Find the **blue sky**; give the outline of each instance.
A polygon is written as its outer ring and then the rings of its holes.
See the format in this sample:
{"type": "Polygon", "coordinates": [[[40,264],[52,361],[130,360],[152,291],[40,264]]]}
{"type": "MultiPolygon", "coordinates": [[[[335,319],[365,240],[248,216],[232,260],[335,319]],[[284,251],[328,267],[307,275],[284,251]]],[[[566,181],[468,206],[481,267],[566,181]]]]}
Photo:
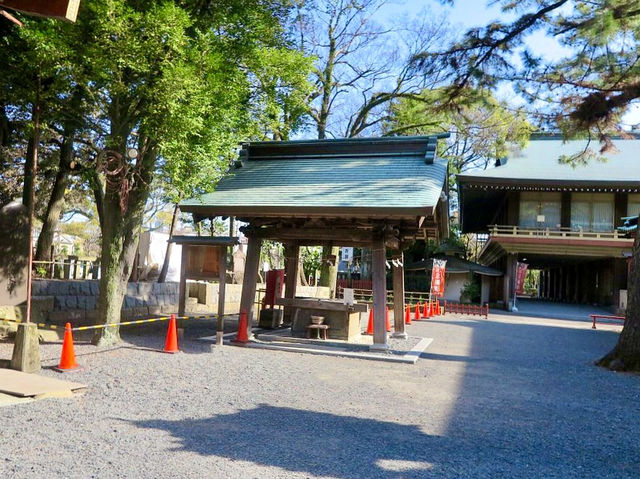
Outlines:
{"type": "MultiPolygon", "coordinates": [[[[381,8],[374,18],[381,23],[385,23],[391,19],[405,16],[409,19],[416,16],[425,14],[437,17],[445,15],[456,31],[464,31],[473,27],[483,26],[494,20],[504,20],[509,18],[495,4],[491,6],[489,0],[455,0],[453,5],[443,5],[439,0],[390,0],[388,4],[381,8]]],[[[530,35],[526,39],[526,46],[535,53],[552,60],[558,60],[570,52],[568,48],[562,46],[554,39],[547,36],[541,30],[530,35]]],[[[521,104],[522,99],[515,95],[510,86],[505,84],[500,87],[497,92],[498,97],[516,105],[521,104]]],[[[640,107],[633,107],[623,119],[623,123],[630,125],[640,123],[640,107]]],[[[517,62],[517,57],[513,57],[517,62]]]]}

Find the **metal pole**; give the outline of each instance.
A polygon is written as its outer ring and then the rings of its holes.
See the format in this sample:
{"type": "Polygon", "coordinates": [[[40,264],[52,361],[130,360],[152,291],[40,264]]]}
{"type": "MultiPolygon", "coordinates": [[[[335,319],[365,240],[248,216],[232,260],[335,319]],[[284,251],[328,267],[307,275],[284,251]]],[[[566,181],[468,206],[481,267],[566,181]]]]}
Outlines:
{"type": "Polygon", "coordinates": [[[38,83],[33,108],[33,143],[31,169],[29,173],[31,177],[28,194],[29,199],[28,218],[28,226],[29,230],[28,239],[28,259],[27,282],[27,299],[25,320],[26,324],[31,322],[32,284],[33,254],[33,229],[35,210],[35,186],[37,170],[39,138],[39,118],[40,114],[39,95],[40,86],[38,78],[38,83]]]}

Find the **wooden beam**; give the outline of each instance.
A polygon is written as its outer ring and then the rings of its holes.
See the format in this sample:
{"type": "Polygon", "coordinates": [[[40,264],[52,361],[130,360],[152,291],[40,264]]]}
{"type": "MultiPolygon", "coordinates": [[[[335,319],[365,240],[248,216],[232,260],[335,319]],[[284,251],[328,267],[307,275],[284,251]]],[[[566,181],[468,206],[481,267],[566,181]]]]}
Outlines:
{"type": "Polygon", "coordinates": [[[388,349],[386,325],[386,252],[384,239],[380,237],[374,241],[372,252],[372,279],[374,319],[374,333],[372,349],[388,349]]]}
{"type": "MultiPolygon", "coordinates": [[[[364,246],[371,246],[373,243],[374,232],[355,229],[337,228],[328,226],[324,228],[286,228],[272,227],[260,228],[246,227],[242,229],[243,233],[248,237],[253,237],[270,240],[286,242],[294,241],[301,245],[317,245],[327,242],[333,242],[334,244],[364,246]]],[[[399,249],[400,245],[399,233],[397,229],[393,229],[386,232],[383,238],[386,246],[395,249],[399,249]]]]}
{"type": "Polygon", "coordinates": [[[72,22],[76,21],[80,0],[0,0],[0,7],[8,8],[13,10],[32,15],[54,18],[72,22]]]}
{"type": "Polygon", "coordinates": [[[250,339],[251,333],[254,307],[257,283],[259,269],[260,251],[262,242],[262,238],[252,237],[248,237],[248,246],[245,264],[245,268],[243,280],[243,284],[241,296],[240,313],[244,310],[247,315],[247,332],[250,339]]]}
{"type": "Polygon", "coordinates": [[[179,304],[178,315],[183,317],[185,313],[187,292],[186,291],[186,275],[188,263],[188,253],[189,245],[182,245],[181,261],[180,272],[179,295],[179,304]]]}
{"type": "Polygon", "coordinates": [[[404,260],[403,253],[399,251],[399,254],[394,255],[395,265],[392,260],[393,282],[393,291],[394,327],[393,337],[403,338],[407,338],[407,334],[405,331],[404,315],[405,305],[404,269],[404,260]]]}
{"type": "Polygon", "coordinates": [[[227,258],[227,246],[220,246],[222,251],[220,257],[220,270],[219,283],[218,306],[217,331],[216,332],[216,345],[222,346],[223,342],[224,326],[225,295],[226,293],[226,280],[227,258]]]}

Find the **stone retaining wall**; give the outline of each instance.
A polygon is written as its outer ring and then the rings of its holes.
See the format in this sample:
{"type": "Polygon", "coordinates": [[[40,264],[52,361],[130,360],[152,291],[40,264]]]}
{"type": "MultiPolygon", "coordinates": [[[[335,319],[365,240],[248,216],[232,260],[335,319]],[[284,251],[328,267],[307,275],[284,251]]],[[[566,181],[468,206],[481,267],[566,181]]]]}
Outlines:
{"type": "MultiPolygon", "coordinates": [[[[98,280],[34,280],[33,288],[34,322],[48,321],[57,324],[63,324],[68,321],[75,326],[95,324],[97,319],[97,300],[99,289],[98,280]]],[[[162,314],[176,313],[178,309],[179,291],[179,284],[175,282],[160,283],[150,282],[128,283],[122,310],[122,319],[142,318],[162,314]]],[[[219,287],[218,283],[188,282],[187,314],[217,313],[217,306],[219,287]]],[[[225,290],[225,314],[234,314],[239,312],[242,285],[228,283],[225,290]]],[[[297,294],[301,296],[322,297],[329,297],[329,289],[322,287],[308,287],[298,286],[297,294]]],[[[21,307],[11,307],[14,315],[5,314],[6,319],[22,319],[21,307]]],[[[264,289],[265,285],[258,285],[258,289],[264,289]]]]}

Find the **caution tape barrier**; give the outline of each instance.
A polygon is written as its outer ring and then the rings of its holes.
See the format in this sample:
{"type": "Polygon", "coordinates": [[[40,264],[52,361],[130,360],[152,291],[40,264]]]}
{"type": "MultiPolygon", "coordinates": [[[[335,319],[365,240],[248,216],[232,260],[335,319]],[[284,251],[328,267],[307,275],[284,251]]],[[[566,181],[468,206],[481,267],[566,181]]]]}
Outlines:
{"type": "MultiPolygon", "coordinates": [[[[39,329],[51,329],[56,330],[54,329],[64,330],[64,326],[58,325],[52,325],[44,323],[33,323],[36,324],[39,329]]],[[[23,322],[19,320],[5,319],[0,319],[0,322],[9,323],[21,323],[23,322]]]]}
{"type": "MultiPolygon", "coordinates": [[[[100,329],[109,327],[130,325],[147,323],[170,320],[171,316],[130,321],[116,323],[96,325],[74,327],[70,329],[73,331],[82,331],[87,330],[100,329]]],[[[203,316],[176,316],[175,319],[180,320],[199,320],[216,319],[218,316],[208,315],[203,316]]],[[[39,329],[65,330],[65,327],[60,325],[54,325],[43,323],[35,323],[39,329]]],[[[19,320],[0,319],[0,322],[17,323],[23,323],[19,320]]]]}

